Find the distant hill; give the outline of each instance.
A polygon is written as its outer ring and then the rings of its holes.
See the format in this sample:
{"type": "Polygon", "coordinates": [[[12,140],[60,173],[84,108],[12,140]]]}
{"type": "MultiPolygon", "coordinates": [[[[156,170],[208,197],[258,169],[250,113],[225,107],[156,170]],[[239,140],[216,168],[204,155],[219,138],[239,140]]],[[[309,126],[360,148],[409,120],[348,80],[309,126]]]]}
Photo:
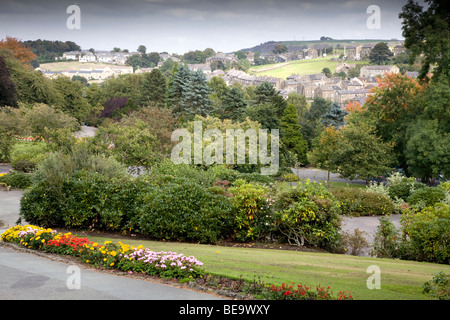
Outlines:
{"type": "Polygon", "coordinates": [[[284,44],[288,48],[288,52],[293,52],[300,51],[307,48],[308,46],[312,46],[316,49],[321,49],[329,47],[343,48],[345,44],[345,46],[358,44],[373,43],[386,42],[390,45],[394,45],[403,42],[402,40],[390,39],[391,40],[381,39],[334,39],[332,40],[323,40],[325,41],[317,40],[293,41],[269,41],[265,43],[249,48],[241,49],[241,51],[255,52],[259,52],[262,54],[268,54],[272,52],[274,48],[277,44],[284,44]]]}

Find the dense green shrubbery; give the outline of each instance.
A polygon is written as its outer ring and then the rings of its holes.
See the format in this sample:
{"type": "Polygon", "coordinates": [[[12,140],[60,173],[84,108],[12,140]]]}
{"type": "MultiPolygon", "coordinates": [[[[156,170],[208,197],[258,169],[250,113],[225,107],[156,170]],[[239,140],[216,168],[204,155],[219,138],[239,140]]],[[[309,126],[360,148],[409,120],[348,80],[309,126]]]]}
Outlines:
{"type": "Polygon", "coordinates": [[[9,186],[14,189],[25,189],[31,186],[32,182],[32,178],[31,175],[22,172],[14,171],[13,172],[6,174],[4,174],[0,175],[0,184],[4,185],[5,186],[9,186]]]}
{"type": "Polygon", "coordinates": [[[450,300],[450,275],[442,271],[436,274],[435,274],[433,278],[429,281],[425,282],[423,286],[423,293],[440,300],[450,300]]]}
{"type": "Polygon", "coordinates": [[[434,207],[428,207],[418,212],[413,211],[409,211],[401,218],[402,227],[401,232],[395,228],[390,220],[384,219],[380,219],[380,224],[375,238],[373,254],[382,257],[387,257],[449,264],[450,260],[450,248],[448,244],[450,237],[450,206],[443,204],[439,204],[434,207]]]}
{"type": "Polygon", "coordinates": [[[274,214],[272,208],[273,200],[268,197],[269,187],[256,183],[250,183],[243,180],[237,180],[234,186],[230,187],[227,191],[231,194],[231,198],[233,205],[233,215],[236,225],[236,231],[234,236],[238,241],[256,240],[273,240],[273,233],[276,229],[274,214]]]}
{"type": "Polygon", "coordinates": [[[339,204],[332,195],[322,184],[308,182],[300,183],[296,186],[291,186],[285,185],[278,188],[275,196],[274,209],[276,213],[276,218],[278,230],[289,243],[299,245],[307,244],[316,247],[334,251],[340,247],[340,211],[339,204]]]}
{"type": "Polygon", "coordinates": [[[404,176],[399,172],[393,172],[388,178],[387,185],[383,188],[385,189],[383,193],[388,196],[393,200],[398,201],[407,201],[408,197],[413,194],[417,190],[428,187],[424,183],[417,182],[415,178],[408,178],[404,176]]]}
{"type": "Polygon", "coordinates": [[[29,149],[31,150],[27,150],[14,153],[11,158],[11,164],[12,168],[18,171],[27,172],[33,172],[37,167],[40,162],[44,159],[45,155],[42,151],[33,149],[29,149]]]}
{"type": "Polygon", "coordinates": [[[150,192],[142,195],[142,205],[136,208],[135,216],[131,220],[130,224],[133,229],[152,238],[157,239],[184,241],[198,241],[204,243],[215,243],[220,240],[231,235],[233,227],[233,221],[231,215],[231,204],[225,196],[213,194],[197,183],[185,179],[184,181],[180,180],[179,183],[169,183],[162,186],[153,188],[150,192]]]}
{"type": "Polygon", "coordinates": [[[409,196],[407,200],[410,205],[419,208],[423,208],[422,209],[426,207],[433,206],[444,201],[446,196],[445,192],[442,188],[429,187],[421,188],[417,190],[409,196]]]}
{"type": "Polygon", "coordinates": [[[395,207],[393,202],[390,198],[383,195],[355,188],[340,188],[332,191],[333,194],[340,203],[342,214],[346,215],[357,216],[380,215],[390,214],[395,212],[395,207]]]}

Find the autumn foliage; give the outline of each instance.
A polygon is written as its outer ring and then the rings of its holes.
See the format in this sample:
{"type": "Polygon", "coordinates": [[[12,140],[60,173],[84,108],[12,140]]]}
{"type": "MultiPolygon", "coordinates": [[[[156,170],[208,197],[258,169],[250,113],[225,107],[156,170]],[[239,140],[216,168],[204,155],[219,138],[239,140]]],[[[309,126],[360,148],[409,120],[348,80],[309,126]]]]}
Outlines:
{"type": "Polygon", "coordinates": [[[384,78],[377,78],[378,86],[371,89],[372,93],[367,99],[365,104],[371,112],[375,113],[381,121],[390,122],[398,121],[402,117],[414,111],[413,109],[418,100],[425,91],[426,85],[419,83],[419,81],[413,78],[400,74],[386,74],[384,78]]]}
{"type": "Polygon", "coordinates": [[[20,61],[22,64],[26,64],[33,60],[35,60],[37,57],[34,53],[16,38],[10,37],[7,36],[5,40],[1,40],[0,43],[0,49],[7,49],[11,51],[16,59],[20,61]]]}

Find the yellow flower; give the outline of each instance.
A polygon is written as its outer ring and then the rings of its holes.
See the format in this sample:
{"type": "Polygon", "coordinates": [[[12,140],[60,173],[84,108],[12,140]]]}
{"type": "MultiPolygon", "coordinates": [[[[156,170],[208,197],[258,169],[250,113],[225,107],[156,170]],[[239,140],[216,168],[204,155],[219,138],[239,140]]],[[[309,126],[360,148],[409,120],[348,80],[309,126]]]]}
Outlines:
{"type": "Polygon", "coordinates": [[[41,242],[44,243],[45,243],[45,239],[42,239],[41,242]]]}
{"type": "Polygon", "coordinates": [[[114,265],[114,262],[113,262],[109,265],[112,266],[114,265]]]}
{"type": "Polygon", "coordinates": [[[112,256],[116,256],[117,252],[116,254],[116,251],[111,251],[110,254],[112,256]]]}
{"type": "Polygon", "coordinates": [[[104,258],[103,261],[106,261],[108,259],[104,258]]]}

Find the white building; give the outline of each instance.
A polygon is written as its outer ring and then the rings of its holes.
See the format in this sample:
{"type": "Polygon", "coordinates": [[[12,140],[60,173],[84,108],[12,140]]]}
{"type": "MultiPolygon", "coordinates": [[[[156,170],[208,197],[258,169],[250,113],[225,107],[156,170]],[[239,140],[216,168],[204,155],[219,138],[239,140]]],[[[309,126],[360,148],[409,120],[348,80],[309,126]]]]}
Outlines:
{"type": "Polygon", "coordinates": [[[79,62],[97,62],[97,58],[96,57],[92,52],[88,51],[82,51],[80,56],[79,58],[79,62]]]}

